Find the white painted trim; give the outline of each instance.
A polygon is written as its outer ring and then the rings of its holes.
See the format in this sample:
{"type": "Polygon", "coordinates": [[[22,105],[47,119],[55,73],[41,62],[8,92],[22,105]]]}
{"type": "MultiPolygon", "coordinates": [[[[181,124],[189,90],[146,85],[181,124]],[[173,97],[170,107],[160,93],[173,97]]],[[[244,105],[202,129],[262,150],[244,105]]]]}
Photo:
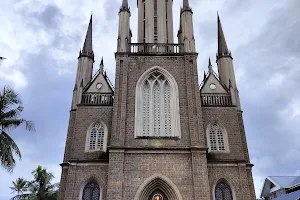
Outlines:
{"type": "Polygon", "coordinates": [[[107,141],[108,133],[108,129],[106,125],[103,121],[99,121],[97,122],[93,122],[89,127],[86,134],[86,135],[85,152],[88,153],[101,151],[106,152],[107,148],[107,141]],[[103,126],[104,130],[104,137],[103,146],[103,150],[95,150],[93,151],[89,150],[90,134],[91,129],[93,128],[96,123],[100,123],[103,126]]]}
{"type": "MultiPolygon", "coordinates": [[[[174,78],[168,71],[158,66],[156,66],[149,69],[141,75],[141,76],[137,82],[136,86],[135,105],[135,127],[134,136],[135,138],[142,137],[143,122],[142,121],[143,108],[142,101],[143,100],[142,91],[143,85],[145,80],[156,70],[165,76],[169,83],[171,92],[170,92],[171,118],[172,129],[171,132],[172,137],[176,137],[181,138],[180,116],[179,105],[179,99],[178,86],[175,79],[174,78]]],[[[150,123],[150,130],[154,125],[150,123]]]]}

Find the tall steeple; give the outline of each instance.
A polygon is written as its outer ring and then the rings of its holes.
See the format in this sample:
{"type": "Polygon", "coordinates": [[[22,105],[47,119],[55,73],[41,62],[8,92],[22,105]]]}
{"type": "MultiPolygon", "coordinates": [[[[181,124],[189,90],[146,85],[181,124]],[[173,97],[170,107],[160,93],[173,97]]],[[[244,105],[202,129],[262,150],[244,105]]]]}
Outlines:
{"type": "Polygon", "coordinates": [[[92,15],[91,15],[88,28],[84,44],[82,51],[80,55],[81,58],[81,56],[88,57],[89,57],[93,59],[94,61],[94,55],[92,47],[92,15]]]}
{"type": "Polygon", "coordinates": [[[218,48],[217,59],[218,59],[224,56],[228,56],[231,57],[231,53],[228,49],[226,41],[222,27],[220,19],[219,14],[217,14],[218,24],[218,48]]]}

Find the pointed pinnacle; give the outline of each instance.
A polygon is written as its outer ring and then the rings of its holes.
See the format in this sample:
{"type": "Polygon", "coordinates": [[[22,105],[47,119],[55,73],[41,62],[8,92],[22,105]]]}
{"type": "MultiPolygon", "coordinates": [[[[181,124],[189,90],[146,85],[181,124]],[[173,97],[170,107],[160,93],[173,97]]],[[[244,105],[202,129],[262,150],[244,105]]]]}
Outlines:
{"type": "Polygon", "coordinates": [[[120,7],[120,11],[118,12],[123,12],[123,11],[127,12],[131,12],[130,11],[128,4],[128,0],[123,0],[122,2],[122,6],[120,7]]]}
{"type": "Polygon", "coordinates": [[[104,68],[104,64],[103,57],[102,57],[100,65],[99,72],[101,74],[103,74],[104,68]]]}
{"type": "Polygon", "coordinates": [[[128,8],[128,0],[123,0],[122,4],[122,8],[128,8]]]}
{"type": "Polygon", "coordinates": [[[91,15],[89,24],[85,40],[84,45],[82,51],[83,53],[88,54],[93,54],[92,45],[92,15],[91,15]]]}
{"type": "Polygon", "coordinates": [[[219,14],[217,14],[218,22],[218,55],[220,56],[226,53],[230,53],[229,52],[225,38],[222,27],[220,19],[219,14]]]}
{"type": "Polygon", "coordinates": [[[209,64],[208,65],[209,73],[212,73],[213,71],[211,61],[210,57],[209,59],[209,64]]]}
{"type": "Polygon", "coordinates": [[[183,9],[185,10],[186,9],[190,9],[189,2],[189,0],[183,0],[183,9]]]}

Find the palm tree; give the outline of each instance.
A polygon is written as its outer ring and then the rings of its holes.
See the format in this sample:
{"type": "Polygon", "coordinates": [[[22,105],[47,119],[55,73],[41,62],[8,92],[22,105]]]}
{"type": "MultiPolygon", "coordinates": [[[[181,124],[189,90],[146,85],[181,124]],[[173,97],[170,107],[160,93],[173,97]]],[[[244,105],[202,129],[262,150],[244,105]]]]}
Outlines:
{"type": "Polygon", "coordinates": [[[13,130],[21,125],[25,125],[25,129],[29,131],[34,131],[34,124],[30,121],[28,121],[19,117],[22,111],[23,111],[23,107],[21,107],[21,101],[17,93],[12,89],[6,86],[0,92],[0,166],[1,166],[11,173],[16,163],[13,155],[17,155],[21,160],[21,153],[17,145],[12,138],[8,135],[8,131],[13,130]]]}
{"type": "Polygon", "coordinates": [[[34,177],[34,181],[28,182],[28,193],[17,196],[11,199],[12,200],[26,199],[27,200],[57,200],[58,196],[58,191],[59,185],[58,183],[54,184],[51,184],[51,181],[54,177],[52,173],[47,172],[47,170],[41,166],[38,166],[32,173],[34,177]]]}
{"type": "Polygon", "coordinates": [[[23,193],[27,191],[27,184],[28,182],[22,178],[18,178],[17,180],[12,182],[13,183],[13,187],[9,187],[13,190],[13,193],[17,192],[17,196],[15,197],[19,196],[18,197],[23,194],[23,193]]]}

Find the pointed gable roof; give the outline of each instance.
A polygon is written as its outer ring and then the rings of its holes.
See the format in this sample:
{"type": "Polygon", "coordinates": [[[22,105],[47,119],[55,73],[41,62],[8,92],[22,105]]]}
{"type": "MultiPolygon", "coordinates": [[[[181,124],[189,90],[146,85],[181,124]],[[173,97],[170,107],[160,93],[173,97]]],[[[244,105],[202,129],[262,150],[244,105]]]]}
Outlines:
{"type": "Polygon", "coordinates": [[[105,71],[103,70],[104,66],[103,58],[102,58],[99,69],[96,73],[92,79],[87,85],[84,89],[83,91],[89,93],[89,92],[93,93],[97,93],[114,94],[114,88],[105,71]],[[99,83],[103,85],[102,86],[101,88],[97,88],[97,86],[99,83]]]}
{"type": "Polygon", "coordinates": [[[85,40],[82,51],[80,54],[80,56],[86,56],[91,58],[94,59],[94,55],[92,47],[92,15],[91,15],[88,28],[87,31],[85,40]]]}
{"type": "Polygon", "coordinates": [[[206,75],[204,70],[204,78],[201,84],[200,85],[200,92],[203,93],[227,93],[227,94],[229,93],[229,89],[226,86],[220,79],[217,74],[213,71],[211,61],[209,57],[208,68],[209,70],[206,75]],[[211,84],[215,84],[216,88],[217,89],[212,90],[210,87],[211,84]]]}

